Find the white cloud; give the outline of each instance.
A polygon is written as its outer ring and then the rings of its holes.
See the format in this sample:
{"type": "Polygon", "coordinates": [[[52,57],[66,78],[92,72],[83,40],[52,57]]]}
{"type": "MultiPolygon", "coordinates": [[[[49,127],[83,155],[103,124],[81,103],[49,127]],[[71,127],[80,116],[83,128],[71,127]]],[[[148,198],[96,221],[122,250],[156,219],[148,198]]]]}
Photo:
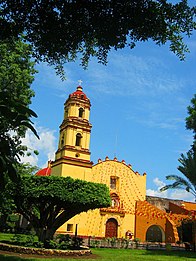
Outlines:
{"type": "Polygon", "coordinates": [[[175,92],[180,89],[181,89],[183,85],[179,78],[177,80],[176,76],[171,73],[168,66],[162,61],[158,58],[145,56],[145,59],[141,56],[129,55],[125,52],[122,54],[118,54],[113,52],[109,58],[109,62],[107,67],[97,64],[97,61],[93,61],[90,65],[87,73],[90,80],[99,92],[102,92],[113,95],[127,96],[128,95],[132,96],[139,95],[148,95],[155,96],[159,94],[175,92]]]}
{"type": "Polygon", "coordinates": [[[43,164],[46,165],[48,160],[53,160],[54,158],[55,153],[56,149],[56,138],[54,135],[54,131],[41,127],[36,127],[37,131],[40,138],[41,139],[37,139],[33,133],[29,130],[28,130],[24,139],[22,139],[22,143],[27,146],[32,154],[29,156],[22,157],[21,160],[23,162],[28,162],[33,165],[42,165],[39,167],[44,167],[43,164]],[[34,149],[35,150],[39,151],[39,155],[38,156],[33,153],[34,149]]]}
{"type": "Polygon", "coordinates": [[[150,196],[160,197],[167,198],[168,196],[168,195],[167,191],[161,192],[157,189],[158,190],[148,189],[147,188],[146,193],[149,197],[150,196]]]}
{"type": "Polygon", "coordinates": [[[154,183],[158,188],[159,189],[164,186],[167,185],[157,177],[153,180],[154,183]]]}
{"type": "Polygon", "coordinates": [[[190,193],[184,190],[173,190],[175,191],[171,191],[169,197],[173,199],[177,199],[181,200],[183,199],[185,201],[193,201],[195,200],[194,196],[190,193]]]}
{"type": "Polygon", "coordinates": [[[157,177],[154,180],[153,178],[153,182],[157,188],[158,189],[147,189],[146,194],[149,196],[162,197],[164,198],[175,199],[187,201],[194,201],[194,196],[190,193],[184,190],[168,190],[161,192],[160,193],[160,188],[166,185],[166,184],[157,177]]]}

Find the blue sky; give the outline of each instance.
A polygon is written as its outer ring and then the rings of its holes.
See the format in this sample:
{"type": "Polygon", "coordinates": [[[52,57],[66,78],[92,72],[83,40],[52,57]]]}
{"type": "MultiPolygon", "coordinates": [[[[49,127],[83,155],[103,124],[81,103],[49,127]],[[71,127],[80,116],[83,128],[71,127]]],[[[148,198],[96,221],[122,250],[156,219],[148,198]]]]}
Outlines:
{"type": "Polygon", "coordinates": [[[160,194],[159,188],[166,183],[165,176],[171,174],[181,174],[177,171],[178,161],[181,153],[188,151],[192,142],[192,132],[185,129],[185,119],[187,115],[187,107],[196,90],[196,79],[195,75],[196,61],[196,34],[186,41],[191,52],[186,55],[186,60],[181,62],[178,57],[169,51],[168,45],[160,47],[150,41],[146,43],[138,43],[134,50],[125,49],[118,51],[113,51],[109,53],[107,66],[98,64],[96,60],[91,60],[86,71],[80,66],[80,62],[65,64],[65,69],[67,80],[62,82],[53,69],[45,64],[41,64],[36,67],[39,71],[32,86],[36,94],[31,107],[39,116],[34,122],[40,136],[40,141],[36,140],[32,133],[28,133],[24,141],[31,149],[38,149],[40,153],[38,157],[34,155],[23,159],[42,168],[46,163],[48,159],[54,159],[54,154],[57,148],[59,128],[63,118],[63,105],[69,94],[76,90],[80,78],[83,82],[83,90],[90,99],[92,103],[90,121],[93,125],[90,146],[92,162],[96,163],[99,158],[103,159],[107,156],[112,159],[116,156],[120,162],[123,158],[127,164],[131,164],[134,171],[138,171],[140,174],[147,173],[147,194],[151,195],[175,198],[180,198],[186,200],[194,200],[191,195],[182,191],[168,191],[160,194]]]}

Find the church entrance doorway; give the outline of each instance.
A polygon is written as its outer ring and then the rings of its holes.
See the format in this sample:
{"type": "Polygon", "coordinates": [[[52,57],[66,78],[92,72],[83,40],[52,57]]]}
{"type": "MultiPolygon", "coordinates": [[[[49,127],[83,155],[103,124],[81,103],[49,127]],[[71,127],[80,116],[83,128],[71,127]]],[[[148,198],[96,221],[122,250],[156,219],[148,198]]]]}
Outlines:
{"type": "Polygon", "coordinates": [[[146,241],[151,242],[163,242],[163,233],[160,227],[156,225],[153,225],[149,227],[146,233],[146,241]]]}
{"type": "Polygon", "coordinates": [[[118,224],[116,220],[117,219],[111,218],[107,220],[106,225],[106,230],[105,235],[106,239],[108,237],[113,238],[111,237],[116,237],[117,239],[117,232],[118,224]]]}

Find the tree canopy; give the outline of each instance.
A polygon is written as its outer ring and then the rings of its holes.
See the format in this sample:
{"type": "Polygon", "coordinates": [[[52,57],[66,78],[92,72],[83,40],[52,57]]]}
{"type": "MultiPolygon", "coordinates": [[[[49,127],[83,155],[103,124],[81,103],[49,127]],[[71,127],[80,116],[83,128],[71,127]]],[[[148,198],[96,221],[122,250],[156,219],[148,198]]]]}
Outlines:
{"type": "MultiPolygon", "coordinates": [[[[10,187],[12,187],[12,182],[7,175],[4,177],[5,181],[5,185],[4,189],[0,189],[0,231],[2,231],[7,228],[7,219],[9,215],[9,214],[16,213],[16,206],[13,199],[12,194],[10,191],[10,187]]],[[[28,163],[19,163],[21,164],[16,164],[15,168],[16,166],[17,173],[20,173],[20,175],[31,175],[37,171],[38,171],[38,168],[34,166],[32,166],[28,163]]]]}
{"type": "Polygon", "coordinates": [[[51,239],[58,228],[75,215],[88,210],[97,208],[110,206],[111,201],[109,193],[109,190],[106,185],[84,181],[77,179],[75,180],[69,177],[61,177],[51,176],[47,177],[39,176],[34,176],[22,176],[20,187],[16,183],[12,183],[9,190],[16,204],[18,213],[21,213],[31,224],[35,230],[38,236],[40,241],[44,242],[51,239]]]}
{"type": "Polygon", "coordinates": [[[20,36],[23,32],[27,41],[33,45],[34,53],[38,60],[46,61],[52,64],[62,65],[62,63],[75,60],[79,54],[82,61],[82,65],[86,66],[91,56],[96,56],[99,62],[106,63],[108,53],[113,47],[115,50],[124,48],[126,46],[132,48],[140,41],[144,42],[152,39],[157,45],[162,45],[168,42],[170,45],[170,50],[176,54],[180,59],[184,59],[184,55],[187,50],[187,46],[182,42],[185,35],[190,36],[195,27],[194,17],[195,19],[196,8],[189,6],[186,0],[178,1],[174,4],[169,1],[163,0],[112,0],[108,1],[104,0],[84,0],[62,1],[58,0],[54,1],[46,0],[35,1],[22,0],[2,0],[0,3],[0,39],[2,40],[20,36]]]}
{"type": "Polygon", "coordinates": [[[0,186],[4,185],[4,178],[7,173],[12,179],[17,178],[16,165],[19,160],[19,156],[27,149],[21,145],[20,138],[24,136],[26,129],[29,128],[37,135],[35,130],[32,125],[31,117],[38,117],[32,110],[28,109],[31,102],[31,98],[34,96],[34,92],[29,88],[34,79],[35,70],[34,67],[34,63],[31,59],[32,50],[30,46],[19,40],[13,42],[8,40],[6,41],[0,41],[0,64],[1,62],[0,71],[0,177],[1,181],[0,186]]]}

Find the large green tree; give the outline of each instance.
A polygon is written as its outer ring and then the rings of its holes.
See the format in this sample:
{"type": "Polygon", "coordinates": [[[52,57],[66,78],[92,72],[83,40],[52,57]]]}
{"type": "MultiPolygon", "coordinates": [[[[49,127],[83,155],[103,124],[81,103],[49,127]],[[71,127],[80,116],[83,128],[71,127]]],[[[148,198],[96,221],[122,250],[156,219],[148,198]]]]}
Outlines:
{"type": "Polygon", "coordinates": [[[110,206],[111,201],[110,199],[109,190],[106,185],[84,181],[77,179],[75,180],[69,177],[64,178],[54,176],[46,177],[34,176],[22,176],[20,187],[15,183],[11,184],[9,190],[14,200],[17,207],[17,212],[22,214],[31,224],[35,230],[39,240],[45,243],[49,240],[52,239],[55,232],[58,228],[75,215],[88,210],[97,208],[110,206]]]}
{"type": "MultiPolygon", "coordinates": [[[[16,213],[16,206],[14,202],[14,199],[10,190],[10,185],[12,188],[12,182],[8,176],[5,176],[5,185],[4,189],[0,189],[0,231],[2,231],[6,229],[7,227],[7,220],[10,214],[15,213],[16,213]]],[[[20,164],[16,164],[16,167],[17,173],[20,173],[20,175],[31,175],[37,171],[38,169],[37,167],[33,166],[32,166],[28,163],[22,163],[20,164]]]]}
{"type": "Polygon", "coordinates": [[[97,57],[99,62],[106,63],[107,54],[112,48],[116,49],[121,49],[127,46],[132,48],[140,41],[144,42],[152,39],[157,45],[162,45],[168,42],[170,46],[170,50],[178,55],[180,59],[184,59],[184,55],[187,50],[187,46],[182,42],[185,35],[189,36],[195,28],[195,24],[194,20],[196,11],[195,7],[190,7],[186,0],[177,1],[177,3],[172,3],[166,0],[84,0],[63,1],[59,0],[54,1],[48,0],[33,1],[23,0],[2,0],[0,3],[0,39],[9,39],[24,33],[26,40],[32,44],[35,56],[40,60],[46,61],[52,64],[57,64],[62,65],[62,63],[75,60],[77,56],[81,57],[83,66],[86,66],[90,57],[93,56],[97,57]]]}
{"type": "Polygon", "coordinates": [[[31,98],[34,96],[34,92],[29,88],[34,79],[35,70],[34,67],[35,62],[31,60],[32,51],[30,45],[25,43],[20,39],[14,42],[10,41],[0,41],[0,181],[1,179],[0,186],[3,186],[5,175],[7,175],[12,179],[20,178],[17,174],[16,164],[19,162],[19,159],[26,149],[21,143],[21,137],[24,137],[26,129],[29,128],[37,135],[35,130],[32,125],[31,118],[32,116],[36,117],[37,115],[32,110],[28,109],[31,102],[31,98]]]}

